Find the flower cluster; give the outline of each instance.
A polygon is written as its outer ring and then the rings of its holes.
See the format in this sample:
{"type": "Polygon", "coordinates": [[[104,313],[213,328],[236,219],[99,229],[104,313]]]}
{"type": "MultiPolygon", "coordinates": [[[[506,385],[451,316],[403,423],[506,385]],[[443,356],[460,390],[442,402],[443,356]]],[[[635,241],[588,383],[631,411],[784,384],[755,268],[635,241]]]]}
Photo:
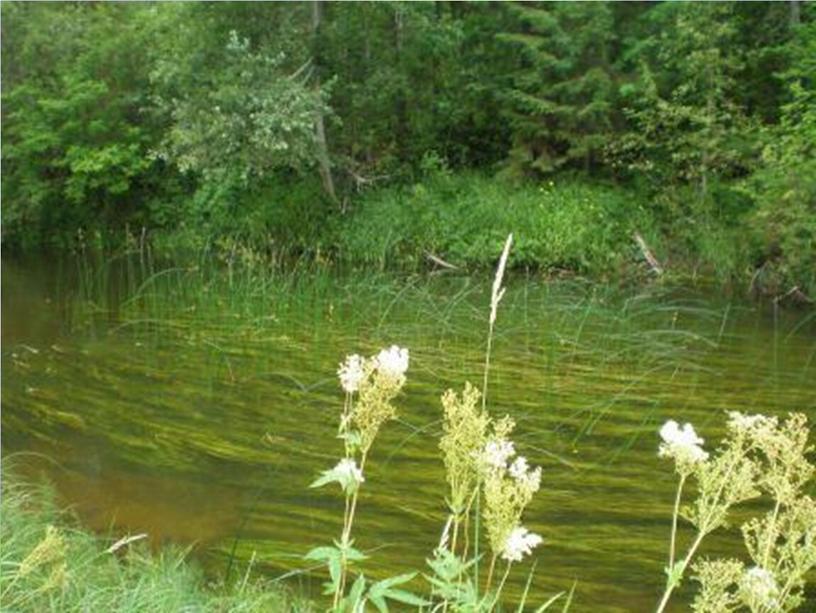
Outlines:
{"type": "Polygon", "coordinates": [[[373,360],[379,372],[386,376],[396,379],[404,376],[409,366],[409,353],[407,349],[392,345],[390,348],[381,350],[373,360]]]}
{"type": "Polygon", "coordinates": [[[729,429],[736,432],[749,433],[771,429],[777,427],[778,419],[759,414],[752,415],[748,415],[735,411],[729,411],[728,414],[729,419],[727,424],[729,429]]]}
{"type": "Polygon", "coordinates": [[[381,350],[377,355],[370,358],[365,358],[357,354],[348,355],[345,361],[340,364],[337,373],[342,389],[349,394],[359,392],[371,375],[375,373],[393,382],[400,388],[404,382],[404,377],[409,365],[409,350],[393,345],[391,347],[381,350]]]}
{"type": "Polygon", "coordinates": [[[776,610],[778,607],[779,588],[772,572],[762,567],[754,566],[744,573],[740,582],[740,588],[744,601],[750,605],[752,610],[776,610]]]}
{"type": "Polygon", "coordinates": [[[525,555],[529,555],[535,547],[542,543],[543,539],[540,535],[530,532],[522,526],[515,527],[506,539],[502,553],[502,558],[510,562],[518,562],[522,560],[525,555]]]}
{"type": "Polygon", "coordinates": [[[474,492],[479,485],[481,472],[476,460],[485,446],[490,418],[479,406],[480,393],[471,383],[466,383],[461,395],[449,389],[441,398],[444,412],[443,433],[439,445],[442,452],[450,491],[448,502],[451,512],[459,519],[466,513],[474,492]]]}
{"type": "Polygon", "coordinates": [[[522,514],[536,492],[540,489],[541,479],[541,467],[531,469],[525,457],[516,455],[514,444],[507,438],[514,426],[513,421],[507,417],[494,424],[494,432],[480,453],[479,461],[482,472],[484,495],[483,517],[492,551],[507,561],[519,561],[541,542],[541,537],[530,532],[521,525],[522,514]]]}
{"type": "Polygon", "coordinates": [[[362,483],[364,479],[362,471],[357,465],[354,459],[345,458],[338,463],[334,469],[335,472],[344,479],[350,482],[362,483]]]}
{"type": "Polygon", "coordinates": [[[508,460],[515,454],[514,444],[510,441],[506,440],[494,440],[488,442],[482,452],[482,457],[486,466],[495,469],[506,469],[508,460]]]}
{"type": "Polygon", "coordinates": [[[704,440],[697,435],[692,425],[687,423],[680,427],[676,421],[668,420],[660,430],[660,436],[663,441],[659,447],[658,456],[675,459],[678,472],[685,474],[690,473],[696,464],[703,462],[708,459],[709,455],[702,447],[704,440]]]}
{"type": "Polygon", "coordinates": [[[348,395],[340,421],[340,435],[347,443],[347,455],[360,448],[365,454],[373,441],[381,425],[396,415],[396,411],[390,402],[400,392],[405,382],[405,376],[409,363],[409,351],[394,345],[367,359],[357,354],[347,356],[346,360],[340,364],[337,372],[341,386],[348,395]]]}
{"type": "Polygon", "coordinates": [[[361,355],[353,354],[346,357],[345,362],[341,363],[337,373],[340,380],[341,386],[346,393],[353,393],[358,391],[361,383],[366,378],[365,360],[361,355]]]}

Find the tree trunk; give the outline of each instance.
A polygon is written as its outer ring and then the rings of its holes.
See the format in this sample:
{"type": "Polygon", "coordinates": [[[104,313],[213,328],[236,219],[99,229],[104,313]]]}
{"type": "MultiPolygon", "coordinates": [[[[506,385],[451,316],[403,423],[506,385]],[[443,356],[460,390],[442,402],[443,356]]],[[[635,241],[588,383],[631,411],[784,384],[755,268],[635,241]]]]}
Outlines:
{"type": "MultiPolygon", "coordinates": [[[[318,167],[324,189],[334,203],[338,202],[332,175],[324,122],[323,108],[319,107],[316,112],[315,121],[315,138],[318,150],[318,167]]],[[[312,30],[314,63],[316,67],[316,91],[320,92],[319,58],[317,53],[318,45],[317,45],[322,14],[322,0],[312,0],[312,30]]]]}
{"type": "MultiPolygon", "coordinates": [[[[405,159],[407,155],[407,149],[406,145],[407,137],[407,108],[406,93],[401,81],[395,93],[394,110],[395,121],[394,130],[397,151],[401,160],[405,159]]],[[[401,67],[402,61],[403,31],[403,15],[402,8],[398,5],[394,5],[394,29],[393,33],[394,37],[395,60],[394,65],[396,71],[404,77],[404,72],[401,67]]]]}

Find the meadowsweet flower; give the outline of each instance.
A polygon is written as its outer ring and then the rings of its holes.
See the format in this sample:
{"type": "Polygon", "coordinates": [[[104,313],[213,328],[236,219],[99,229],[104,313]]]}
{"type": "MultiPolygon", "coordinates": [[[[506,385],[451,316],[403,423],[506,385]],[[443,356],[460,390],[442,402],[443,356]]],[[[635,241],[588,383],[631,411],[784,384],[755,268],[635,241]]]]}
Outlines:
{"type": "Polygon", "coordinates": [[[526,476],[529,469],[528,463],[525,457],[521,456],[518,456],[509,468],[509,472],[511,476],[518,480],[522,479],[526,476]]]}
{"type": "Polygon", "coordinates": [[[347,482],[355,482],[358,484],[364,482],[363,474],[361,469],[357,467],[356,461],[354,459],[344,458],[335,466],[334,471],[341,479],[347,482]]]}
{"type": "Polygon", "coordinates": [[[514,444],[510,441],[506,440],[492,440],[487,443],[483,452],[483,458],[486,465],[493,468],[500,469],[506,469],[508,460],[515,454],[514,444]]]}
{"type": "Polygon", "coordinates": [[[522,526],[516,526],[512,531],[506,540],[501,554],[502,558],[510,562],[518,562],[522,560],[525,555],[529,555],[535,547],[542,543],[543,539],[540,535],[530,532],[522,526]]]}
{"type": "Polygon", "coordinates": [[[776,426],[777,420],[760,414],[751,415],[747,415],[737,411],[728,411],[729,420],[728,425],[732,430],[744,432],[752,430],[764,429],[776,426]]]}
{"type": "Polygon", "coordinates": [[[692,425],[686,422],[681,429],[675,420],[668,420],[661,429],[659,433],[664,442],[659,446],[659,456],[673,458],[680,465],[686,467],[704,461],[708,458],[708,453],[702,449],[703,439],[698,437],[692,425]]]}
{"type": "Polygon", "coordinates": [[[359,355],[348,355],[345,362],[341,363],[337,372],[342,388],[348,393],[352,393],[358,391],[360,384],[365,378],[365,359],[359,355]]]}
{"type": "Polygon", "coordinates": [[[375,358],[375,363],[379,371],[385,375],[396,379],[403,376],[407,370],[409,365],[409,354],[408,349],[392,345],[390,348],[381,350],[375,358]]]}
{"type": "Polygon", "coordinates": [[[745,598],[750,604],[760,607],[770,607],[775,608],[776,603],[779,592],[779,588],[772,573],[768,570],[762,567],[754,566],[746,571],[742,578],[740,585],[742,591],[745,598]]]}

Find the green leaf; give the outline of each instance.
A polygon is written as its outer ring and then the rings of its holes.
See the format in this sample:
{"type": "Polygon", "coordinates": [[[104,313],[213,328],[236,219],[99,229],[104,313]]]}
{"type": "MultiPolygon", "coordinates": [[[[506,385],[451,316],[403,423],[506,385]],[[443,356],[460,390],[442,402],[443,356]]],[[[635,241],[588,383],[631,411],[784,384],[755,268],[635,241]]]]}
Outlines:
{"type": "Polygon", "coordinates": [[[383,594],[386,598],[409,605],[420,606],[427,606],[432,603],[408,591],[397,589],[389,589],[383,594]]]}
{"type": "Polygon", "coordinates": [[[364,575],[360,574],[354,583],[349,593],[348,598],[350,604],[353,609],[361,599],[363,595],[365,588],[366,583],[364,575]]]}
{"type": "Polygon", "coordinates": [[[562,591],[557,594],[553,596],[537,609],[536,608],[536,613],[541,613],[546,610],[560,598],[566,593],[562,591]]]}
{"type": "Polygon", "coordinates": [[[314,548],[304,555],[304,559],[308,560],[323,561],[327,561],[335,558],[339,559],[341,552],[337,547],[322,546],[314,548]]]}
{"type": "Polygon", "coordinates": [[[333,583],[336,585],[339,583],[341,574],[342,567],[340,558],[334,558],[329,560],[328,565],[330,575],[333,583]]]}
{"type": "Polygon", "coordinates": [[[381,613],[388,613],[388,607],[383,597],[378,595],[373,595],[369,594],[368,598],[380,612],[381,613]]]}
{"type": "Polygon", "coordinates": [[[417,572],[412,572],[399,575],[382,580],[374,584],[371,588],[371,592],[382,593],[392,587],[398,585],[411,581],[416,576],[417,572]]]}

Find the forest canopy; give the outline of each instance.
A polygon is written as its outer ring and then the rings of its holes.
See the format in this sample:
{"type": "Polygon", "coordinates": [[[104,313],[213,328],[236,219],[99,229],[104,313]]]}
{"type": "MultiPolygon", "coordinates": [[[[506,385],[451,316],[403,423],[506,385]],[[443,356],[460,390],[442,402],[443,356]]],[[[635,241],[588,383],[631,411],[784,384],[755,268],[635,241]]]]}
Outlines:
{"type": "MultiPolygon", "coordinates": [[[[662,257],[707,265],[721,276],[762,281],[772,291],[816,291],[816,8],[805,2],[574,2],[317,2],[284,3],[2,3],[2,236],[4,249],[74,248],[79,236],[94,237],[103,248],[113,248],[136,231],[163,238],[164,244],[215,245],[227,238],[264,250],[272,241],[298,252],[342,253],[342,245],[367,243],[349,235],[371,231],[377,210],[409,217],[418,188],[439,192],[428,207],[445,207],[469,180],[488,179],[506,187],[508,203],[519,190],[561,183],[602,185],[631,195],[601,204],[620,217],[632,217],[662,257]]],[[[467,215],[467,207],[457,207],[450,215],[467,215]]],[[[499,196],[486,206],[504,206],[499,196]]]]}

